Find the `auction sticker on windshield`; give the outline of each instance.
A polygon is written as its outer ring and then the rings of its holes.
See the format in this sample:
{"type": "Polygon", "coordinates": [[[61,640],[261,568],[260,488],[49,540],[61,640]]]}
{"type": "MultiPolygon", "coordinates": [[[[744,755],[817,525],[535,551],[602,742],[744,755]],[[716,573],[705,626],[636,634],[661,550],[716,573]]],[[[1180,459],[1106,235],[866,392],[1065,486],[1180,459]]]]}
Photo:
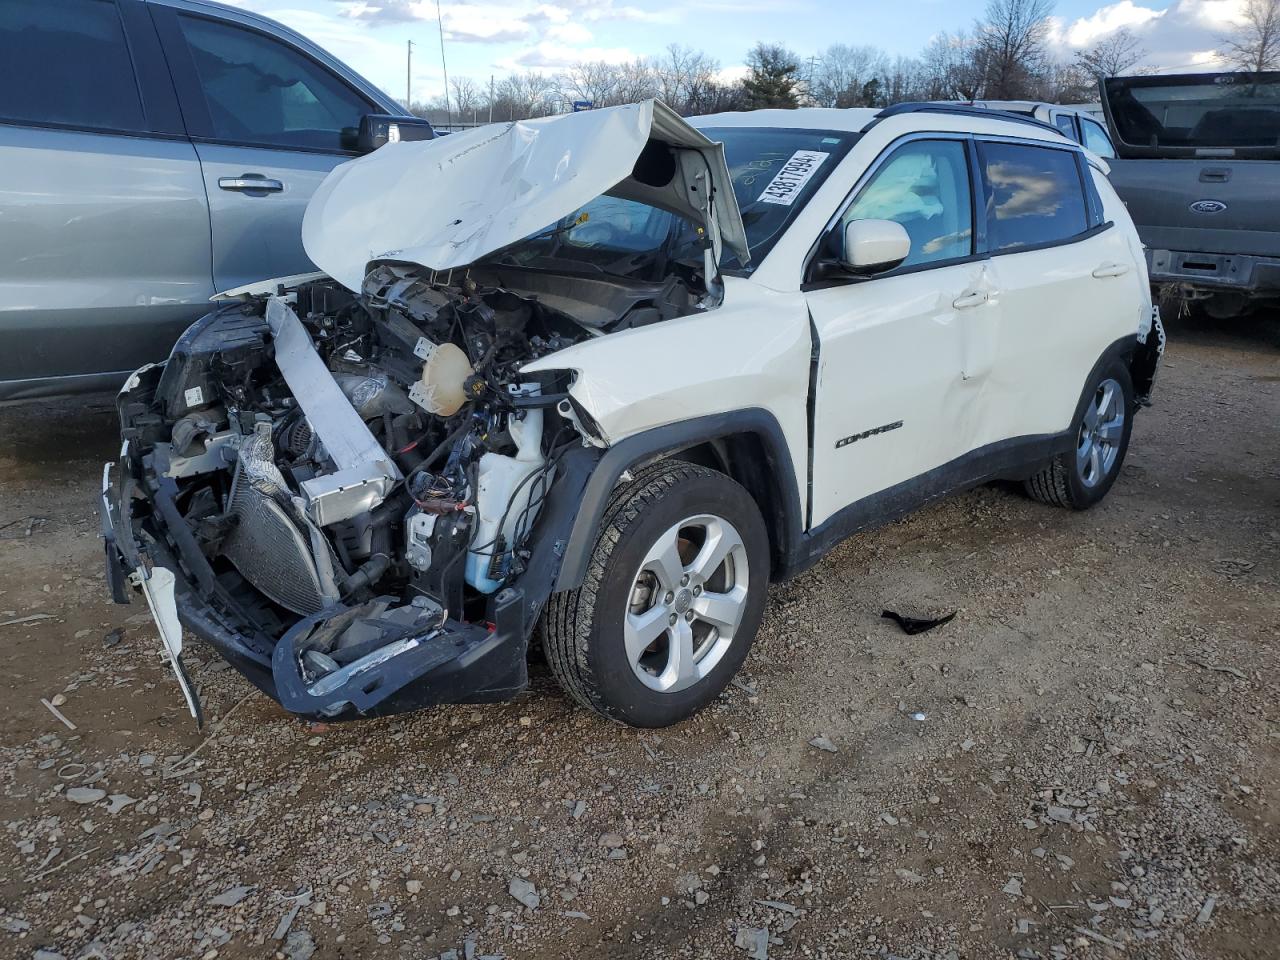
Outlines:
{"type": "Polygon", "coordinates": [[[799,195],[804,186],[830,154],[826,152],[803,150],[797,150],[790,158],[767,186],[759,197],[758,202],[770,203],[790,206],[799,195]]]}

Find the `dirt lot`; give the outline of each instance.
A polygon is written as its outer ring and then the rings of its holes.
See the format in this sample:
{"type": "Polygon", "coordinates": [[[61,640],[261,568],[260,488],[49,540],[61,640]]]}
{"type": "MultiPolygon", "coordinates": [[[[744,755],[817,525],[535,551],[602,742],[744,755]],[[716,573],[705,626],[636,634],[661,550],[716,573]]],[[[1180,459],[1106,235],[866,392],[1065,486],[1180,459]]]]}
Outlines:
{"type": "Polygon", "coordinates": [[[846,544],[806,576],[772,591],[764,627],[741,678],[711,710],[673,730],[644,733],[611,725],[572,707],[538,663],[531,692],[510,705],[436,708],[408,718],[314,730],[291,718],[198,646],[192,666],[213,724],[197,732],[161,659],[145,606],[114,607],[105,597],[95,505],[101,463],[117,447],[110,399],[0,407],[0,783],[0,956],[7,957],[560,957],[1280,957],[1280,362],[1280,322],[1211,329],[1176,324],[1155,407],[1139,416],[1125,473],[1101,508],[1078,516],[1041,507],[1004,488],[983,488],[846,544]],[[959,611],[952,624],[911,638],[879,615],[884,607],[959,611]],[[77,729],[67,729],[40,701],[51,699],[77,729]]]}

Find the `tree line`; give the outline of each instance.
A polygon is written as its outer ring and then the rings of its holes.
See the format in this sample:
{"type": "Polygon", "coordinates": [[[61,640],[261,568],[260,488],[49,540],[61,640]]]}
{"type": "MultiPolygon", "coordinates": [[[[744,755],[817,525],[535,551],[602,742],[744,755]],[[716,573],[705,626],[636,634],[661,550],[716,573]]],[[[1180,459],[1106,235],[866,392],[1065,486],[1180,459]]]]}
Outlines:
{"type": "MultiPolygon", "coordinates": [[[[874,45],[833,44],[816,56],[802,58],[783,44],[759,42],[747,55],[747,73],[734,83],[723,80],[718,60],[700,51],[674,43],[658,55],[623,63],[584,61],[556,75],[532,71],[512,74],[484,85],[465,77],[451,80],[448,94],[411,107],[436,123],[523,119],[564,112],[580,101],[600,108],[658,97],[685,116],[733,110],[806,106],[841,107],[880,107],[911,100],[1029,100],[1064,103],[1096,100],[1098,78],[1134,72],[1148,54],[1128,28],[1118,29],[1066,61],[1055,56],[1049,41],[1053,0],[989,0],[982,16],[967,29],[939,34],[917,57],[891,56],[874,45]]],[[[1280,0],[1246,0],[1244,25],[1221,39],[1220,57],[1240,69],[1264,70],[1280,68],[1280,0]]]]}

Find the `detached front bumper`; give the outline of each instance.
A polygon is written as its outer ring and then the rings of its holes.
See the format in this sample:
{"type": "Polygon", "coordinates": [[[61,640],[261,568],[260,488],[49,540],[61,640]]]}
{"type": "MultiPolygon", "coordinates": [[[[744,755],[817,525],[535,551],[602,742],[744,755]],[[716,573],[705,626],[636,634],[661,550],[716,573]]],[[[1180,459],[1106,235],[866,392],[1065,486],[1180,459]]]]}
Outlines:
{"type": "Polygon", "coordinates": [[[493,624],[471,624],[449,619],[420,636],[402,637],[319,679],[307,675],[300,653],[307,636],[333,618],[359,616],[361,612],[340,604],[293,624],[277,638],[254,626],[252,613],[244,609],[220,582],[200,551],[162,480],[155,491],[142,496],[139,481],[149,467],[134,451],[134,441],[125,440],[118,460],[104,466],[100,507],[108,583],[115,602],[128,603],[135,589],[147,596],[167,654],[195,716],[200,721],[199,700],[182,664],[184,631],[211,646],[252,683],[291,712],[307,718],[331,720],[390,715],[442,703],[491,702],[508,699],[527,687],[527,607],[520,589],[506,589],[493,598],[493,624]]]}

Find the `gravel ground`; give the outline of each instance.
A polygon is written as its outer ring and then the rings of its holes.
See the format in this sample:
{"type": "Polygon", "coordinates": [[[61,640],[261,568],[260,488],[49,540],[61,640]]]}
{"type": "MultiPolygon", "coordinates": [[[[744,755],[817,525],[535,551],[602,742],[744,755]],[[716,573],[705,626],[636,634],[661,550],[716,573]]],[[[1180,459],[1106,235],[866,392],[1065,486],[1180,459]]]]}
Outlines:
{"type": "Polygon", "coordinates": [[[1139,415],[1125,472],[1103,506],[1078,516],[1038,506],[1005,487],[985,487],[845,544],[803,578],[772,590],[764,626],[741,677],[711,709],[674,729],[645,733],[612,725],[571,706],[539,663],[530,692],[511,704],[435,708],[407,718],[320,728],[298,723],[198,646],[191,666],[213,723],[196,732],[163,662],[144,606],[115,607],[105,599],[95,505],[101,465],[118,443],[109,399],[0,406],[0,824],[0,957],[262,958],[843,957],[1280,957],[1280,834],[1274,797],[1280,782],[1280,430],[1280,325],[1272,318],[1213,329],[1175,324],[1155,408],[1139,415]],[[958,610],[951,624],[911,637],[879,615],[886,606],[906,612],[958,610]],[[67,728],[40,700],[47,699],[76,727],[67,728]]]}

